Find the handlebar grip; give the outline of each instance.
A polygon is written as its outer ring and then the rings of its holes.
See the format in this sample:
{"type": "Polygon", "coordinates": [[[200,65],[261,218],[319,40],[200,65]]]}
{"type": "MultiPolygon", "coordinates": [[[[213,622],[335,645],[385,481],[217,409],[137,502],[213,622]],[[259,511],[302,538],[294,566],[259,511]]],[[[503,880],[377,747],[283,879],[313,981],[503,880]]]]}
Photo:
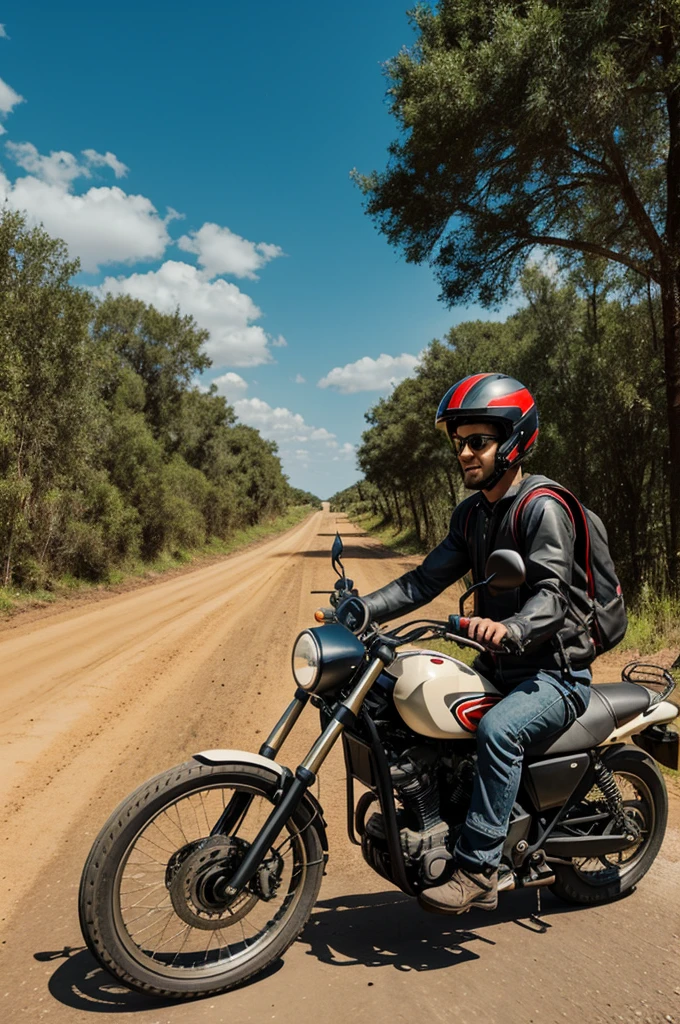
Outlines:
{"type": "Polygon", "coordinates": [[[457,614],[450,614],[448,620],[450,629],[454,634],[465,635],[470,623],[469,617],[461,616],[457,614]]]}

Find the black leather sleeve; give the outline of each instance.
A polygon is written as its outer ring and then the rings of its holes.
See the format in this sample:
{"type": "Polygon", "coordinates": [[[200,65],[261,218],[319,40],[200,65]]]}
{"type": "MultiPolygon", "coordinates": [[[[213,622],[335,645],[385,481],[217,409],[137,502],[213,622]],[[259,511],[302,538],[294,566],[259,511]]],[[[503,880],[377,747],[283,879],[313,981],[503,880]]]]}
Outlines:
{"type": "Polygon", "coordinates": [[[470,560],[466,541],[462,529],[463,517],[467,515],[466,502],[462,502],[453,512],[448,535],[437,547],[427,555],[421,565],[381,588],[362,598],[368,606],[373,621],[382,622],[419,608],[428,603],[470,570],[470,560]]]}
{"type": "Polygon", "coordinates": [[[568,513],[557,500],[549,496],[538,497],[528,505],[523,516],[520,549],[526,565],[526,584],[531,594],[517,613],[503,621],[520,651],[537,646],[554,636],[563,627],[567,613],[574,556],[574,530],[568,513]]]}

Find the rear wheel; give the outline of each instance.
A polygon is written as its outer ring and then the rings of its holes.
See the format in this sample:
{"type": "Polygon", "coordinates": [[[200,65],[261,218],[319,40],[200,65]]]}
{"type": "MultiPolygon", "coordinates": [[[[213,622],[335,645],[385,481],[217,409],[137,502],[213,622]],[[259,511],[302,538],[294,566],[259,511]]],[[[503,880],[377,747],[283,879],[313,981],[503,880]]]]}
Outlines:
{"type": "MultiPolygon", "coordinates": [[[[665,833],[668,810],[667,792],[664,781],[655,763],[642,751],[632,747],[625,747],[607,760],[607,765],[612,772],[621,794],[626,815],[634,822],[639,832],[638,840],[624,851],[599,857],[573,858],[570,865],[554,864],[555,882],[550,888],[560,898],[573,904],[590,904],[607,902],[629,893],[650,868],[661,846],[665,833]]],[[[590,811],[607,809],[600,790],[595,786],[584,798],[590,811]]],[[[614,831],[613,823],[607,828],[614,831]]]]}
{"type": "Polygon", "coordinates": [[[221,895],[223,882],[236,868],[274,806],[278,777],[273,771],[246,764],[210,767],[191,762],[157,776],[134,793],[115,811],[96,840],[82,873],[79,904],[81,927],[89,949],[104,968],[130,987],[159,997],[182,998],[225,991],[266,968],[292,944],[308,920],[317,897],[325,863],[318,830],[307,809],[300,807],[289,821],[249,886],[231,903],[221,895]],[[210,833],[228,807],[237,808],[227,835],[210,833]]]}

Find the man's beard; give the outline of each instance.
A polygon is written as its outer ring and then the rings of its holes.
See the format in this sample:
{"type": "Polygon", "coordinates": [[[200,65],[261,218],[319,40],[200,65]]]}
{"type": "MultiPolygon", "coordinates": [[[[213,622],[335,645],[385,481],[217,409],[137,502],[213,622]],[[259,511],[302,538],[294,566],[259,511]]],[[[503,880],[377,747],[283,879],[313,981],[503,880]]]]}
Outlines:
{"type": "Polygon", "coordinates": [[[485,489],[496,473],[495,466],[481,481],[472,483],[467,482],[465,471],[459,462],[459,469],[462,479],[465,488],[472,491],[477,491],[485,489]]]}

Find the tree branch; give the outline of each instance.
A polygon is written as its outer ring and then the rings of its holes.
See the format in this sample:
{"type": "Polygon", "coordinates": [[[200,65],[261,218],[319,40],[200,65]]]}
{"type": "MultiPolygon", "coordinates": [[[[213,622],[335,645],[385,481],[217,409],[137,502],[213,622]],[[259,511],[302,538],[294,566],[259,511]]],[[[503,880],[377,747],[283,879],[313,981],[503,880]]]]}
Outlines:
{"type": "Polygon", "coordinates": [[[611,180],[611,169],[605,161],[600,160],[572,145],[566,147],[576,158],[592,165],[604,172],[609,180],[611,180]]]}
{"type": "Polygon", "coordinates": [[[622,197],[634,221],[649,245],[651,250],[658,259],[662,254],[663,243],[631,181],[619,148],[613,137],[609,136],[605,141],[605,146],[619,181],[622,197]]]}
{"type": "Polygon", "coordinates": [[[651,268],[623,254],[601,245],[584,240],[568,239],[555,236],[525,235],[522,240],[532,244],[559,247],[591,254],[623,265],[633,270],[646,279],[650,278],[658,283],[659,275],[651,268]]]}

